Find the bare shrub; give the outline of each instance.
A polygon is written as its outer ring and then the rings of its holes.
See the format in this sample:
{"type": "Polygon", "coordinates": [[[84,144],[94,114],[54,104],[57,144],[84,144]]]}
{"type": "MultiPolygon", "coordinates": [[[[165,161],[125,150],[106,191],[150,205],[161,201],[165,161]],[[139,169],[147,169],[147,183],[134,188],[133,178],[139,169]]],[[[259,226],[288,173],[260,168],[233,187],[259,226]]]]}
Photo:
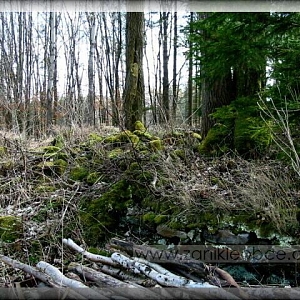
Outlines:
{"type": "MultiPolygon", "coordinates": [[[[284,97],[284,107],[280,109],[277,108],[274,102],[271,98],[268,101],[269,105],[266,105],[266,103],[260,96],[260,101],[258,104],[262,112],[261,116],[264,120],[266,124],[271,130],[273,133],[273,139],[276,144],[289,158],[291,162],[293,168],[296,173],[300,178],[300,157],[297,151],[296,147],[295,142],[292,136],[290,122],[290,115],[293,111],[288,109],[288,103],[286,97],[284,97]],[[279,133],[274,130],[278,127],[279,133]],[[269,120],[265,119],[268,118],[269,120]]],[[[290,93],[295,102],[297,98],[291,90],[290,93]]]]}
{"type": "Polygon", "coordinates": [[[237,187],[238,194],[240,195],[240,200],[247,209],[253,210],[259,214],[258,217],[263,221],[269,221],[273,223],[279,232],[286,232],[291,228],[295,228],[298,226],[297,215],[297,206],[291,192],[292,180],[289,174],[280,173],[272,168],[265,167],[259,168],[256,166],[251,169],[248,180],[237,187]]]}
{"type": "Polygon", "coordinates": [[[243,211],[246,214],[255,216],[258,222],[271,223],[278,232],[283,233],[287,233],[290,229],[294,229],[298,227],[297,214],[297,193],[295,189],[295,183],[292,175],[289,169],[281,165],[269,162],[259,162],[243,161],[244,171],[242,169],[238,171],[240,181],[235,180],[236,185],[228,184],[225,189],[227,192],[227,197],[221,197],[214,194],[213,201],[215,208],[222,209],[231,212],[237,211],[239,212],[243,211]]]}

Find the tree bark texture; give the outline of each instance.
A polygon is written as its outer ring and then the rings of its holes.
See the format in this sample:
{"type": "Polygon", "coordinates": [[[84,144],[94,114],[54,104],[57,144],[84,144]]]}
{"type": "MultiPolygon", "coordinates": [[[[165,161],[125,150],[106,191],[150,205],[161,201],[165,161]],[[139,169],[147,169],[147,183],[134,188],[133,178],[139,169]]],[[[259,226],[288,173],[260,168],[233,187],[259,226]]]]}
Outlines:
{"type": "Polygon", "coordinates": [[[201,90],[202,89],[201,95],[202,99],[202,113],[201,134],[203,138],[207,135],[210,128],[214,125],[214,121],[211,114],[216,111],[216,108],[226,105],[230,104],[232,97],[232,86],[231,73],[229,69],[228,74],[222,78],[216,79],[213,82],[206,78],[202,82],[201,90]]]}
{"type": "MultiPolygon", "coordinates": [[[[188,102],[187,104],[188,106],[187,110],[188,114],[187,113],[188,121],[189,125],[192,125],[193,121],[193,115],[192,117],[193,109],[193,78],[192,80],[193,72],[193,55],[192,57],[193,50],[192,43],[190,40],[189,45],[189,52],[190,50],[189,56],[188,75],[188,102]]],[[[194,16],[192,11],[190,14],[190,22],[192,23],[194,19],[194,16]]],[[[190,35],[191,33],[191,28],[190,30],[190,35]]]]}
{"type": "Polygon", "coordinates": [[[165,12],[163,12],[163,20],[162,18],[163,26],[163,118],[164,122],[168,122],[170,118],[170,114],[169,95],[169,80],[168,67],[169,63],[168,46],[168,21],[169,13],[165,12]]]}
{"type": "Polygon", "coordinates": [[[126,78],[124,95],[125,127],[130,130],[134,129],[134,124],[137,120],[141,120],[143,115],[144,101],[145,97],[144,92],[143,60],[144,32],[144,13],[140,12],[127,12],[126,27],[126,78]]]}

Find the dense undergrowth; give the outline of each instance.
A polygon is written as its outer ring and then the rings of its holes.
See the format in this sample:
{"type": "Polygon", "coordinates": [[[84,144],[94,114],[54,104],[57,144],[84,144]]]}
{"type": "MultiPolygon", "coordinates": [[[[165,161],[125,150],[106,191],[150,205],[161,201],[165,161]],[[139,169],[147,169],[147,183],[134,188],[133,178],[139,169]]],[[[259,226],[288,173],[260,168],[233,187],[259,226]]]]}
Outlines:
{"type": "Polygon", "coordinates": [[[54,136],[43,141],[33,141],[10,137],[6,134],[2,134],[0,149],[0,202],[1,207],[0,232],[2,239],[2,253],[26,259],[30,263],[35,263],[41,259],[48,261],[59,259],[68,260],[68,252],[63,249],[61,239],[68,236],[80,244],[100,248],[112,236],[125,237],[139,243],[145,242],[152,243],[184,243],[188,244],[205,243],[202,232],[213,232],[219,229],[227,229],[236,234],[243,232],[253,232],[257,238],[266,238],[275,243],[279,243],[282,236],[292,237],[295,244],[299,239],[299,182],[292,169],[285,163],[265,158],[246,160],[232,153],[226,153],[219,157],[208,157],[198,152],[201,138],[197,133],[190,130],[180,130],[169,132],[154,130],[150,133],[139,121],[134,132],[115,130],[77,130],[76,133],[69,130],[62,130],[54,136]]]}

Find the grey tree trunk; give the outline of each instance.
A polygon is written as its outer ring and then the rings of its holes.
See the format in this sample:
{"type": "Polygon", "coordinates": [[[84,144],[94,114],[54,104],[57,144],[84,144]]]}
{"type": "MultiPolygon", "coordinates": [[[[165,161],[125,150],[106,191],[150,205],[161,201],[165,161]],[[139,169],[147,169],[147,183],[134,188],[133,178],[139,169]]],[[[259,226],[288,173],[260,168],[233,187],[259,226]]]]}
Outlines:
{"type": "Polygon", "coordinates": [[[174,31],[173,50],[173,78],[172,91],[173,95],[172,104],[172,118],[173,122],[176,122],[176,118],[177,102],[177,42],[178,38],[177,25],[177,12],[175,12],[174,15],[174,31]]]}
{"type": "Polygon", "coordinates": [[[50,12],[50,16],[49,20],[50,26],[50,46],[49,44],[50,49],[49,54],[50,54],[49,61],[48,69],[47,90],[47,106],[46,119],[47,131],[51,130],[50,129],[53,124],[53,117],[54,115],[53,110],[54,88],[54,83],[56,80],[55,75],[56,53],[56,39],[57,41],[56,34],[56,13],[54,12],[50,12]]]}
{"type": "Polygon", "coordinates": [[[94,59],[95,55],[96,37],[95,33],[96,29],[95,17],[94,13],[87,13],[87,17],[89,22],[89,34],[90,46],[88,64],[88,101],[87,108],[88,106],[86,117],[87,124],[95,126],[95,109],[94,111],[95,105],[95,80],[94,59]]]}
{"type": "MultiPolygon", "coordinates": [[[[189,125],[193,126],[193,77],[193,60],[192,53],[193,51],[191,42],[189,42],[189,46],[190,52],[189,57],[188,76],[188,112],[187,116],[189,125]]],[[[190,14],[190,22],[192,23],[194,19],[194,14],[192,11],[190,14]]]]}
{"type": "Polygon", "coordinates": [[[168,45],[168,21],[169,13],[165,12],[163,12],[163,117],[164,122],[168,122],[170,118],[170,113],[169,92],[169,79],[168,68],[169,64],[168,45]]]}
{"type": "Polygon", "coordinates": [[[24,118],[25,128],[26,133],[33,134],[32,129],[32,112],[30,104],[30,100],[32,96],[31,89],[32,85],[32,81],[33,59],[32,38],[33,37],[32,32],[32,13],[28,13],[28,17],[26,26],[25,31],[26,32],[25,36],[26,54],[26,66],[25,73],[26,71],[25,86],[25,107],[26,117],[24,118]]]}

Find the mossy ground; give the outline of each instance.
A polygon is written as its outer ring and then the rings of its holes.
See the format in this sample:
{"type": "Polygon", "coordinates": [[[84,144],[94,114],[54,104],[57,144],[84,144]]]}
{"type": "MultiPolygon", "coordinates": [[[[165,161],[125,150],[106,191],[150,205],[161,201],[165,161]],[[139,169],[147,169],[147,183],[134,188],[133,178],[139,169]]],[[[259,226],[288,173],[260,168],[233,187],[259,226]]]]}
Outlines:
{"type": "Polygon", "coordinates": [[[0,216],[0,238],[2,242],[4,242],[8,243],[13,242],[18,239],[22,237],[23,230],[23,226],[21,218],[14,216],[0,216]]]}
{"type": "MultiPolygon", "coordinates": [[[[213,232],[218,229],[230,229],[235,235],[245,230],[252,231],[261,237],[268,238],[278,234],[296,237],[299,223],[297,195],[300,185],[289,167],[279,162],[245,160],[238,156],[207,157],[197,151],[207,142],[194,132],[152,133],[139,123],[133,132],[123,131],[106,134],[91,132],[79,138],[70,139],[54,137],[48,144],[36,148],[27,152],[30,163],[26,165],[21,154],[13,155],[9,149],[0,158],[0,168],[11,162],[0,174],[0,179],[7,182],[1,186],[3,212],[7,214],[9,205],[20,208],[26,215],[23,234],[35,248],[39,254],[46,246],[52,258],[60,254],[51,245],[59,245],[62,237],[68,237],[95,248],[103,245],[110,237],[117,236],[121,237],[128,236],[133,240],[154,243],[163,238],[157,234],[157,226],[164,225],[174,231],[199,236],[203,228],[208,228],[213,232]],[[12,194],[11,185],[20,187],[12,194]]],[[[181,243],[206,243],[200,238],[196,240],[191,239],[181,239],[181,243]]],[[[212,151],[218,152],[220,148],[208,148],[212,151]]]]}

